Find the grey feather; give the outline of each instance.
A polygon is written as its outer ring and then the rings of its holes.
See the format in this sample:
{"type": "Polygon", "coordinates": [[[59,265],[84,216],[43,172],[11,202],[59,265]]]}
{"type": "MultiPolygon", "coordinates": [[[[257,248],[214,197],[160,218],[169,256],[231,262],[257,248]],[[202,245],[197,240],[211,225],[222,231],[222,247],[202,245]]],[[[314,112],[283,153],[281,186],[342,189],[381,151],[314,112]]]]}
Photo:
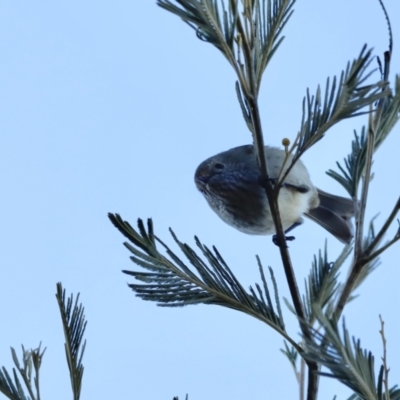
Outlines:
{"type": "Polygon", "coordinates": [[[354,202],[350,199],[337,196],[327,193],[318,189],[318,192],[320,203],[318,207],[309,210],[305,215],[323,227],[343,243],[350,243],[354,235],[353,223],[351,223],[351,219],[355,214],[355,207],[354,202]]]}

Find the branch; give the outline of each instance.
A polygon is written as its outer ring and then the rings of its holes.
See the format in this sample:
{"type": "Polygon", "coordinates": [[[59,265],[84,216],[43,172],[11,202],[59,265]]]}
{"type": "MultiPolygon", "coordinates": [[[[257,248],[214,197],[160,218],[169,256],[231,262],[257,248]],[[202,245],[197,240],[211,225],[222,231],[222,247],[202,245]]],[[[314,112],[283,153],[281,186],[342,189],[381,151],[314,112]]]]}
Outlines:
{"type": "MultiPolygon", "coordinates": [[[[394,219],[400,210],[400,197],[399,197],[391,213],[385,222],[381,229],[375,237],[374,239],[366,249],[365,252],[367,255],[371,255],[374,249],[376,248],[383,238],[394,219]]],[[[398,232],[396,236],[400,236],[400,232],[399,234],[398,232]]],[[[376,255],[373,256],[376,257],[376,255]]]]}
{"type": "Polygon", "coordinates": [[[388,379],[389,373],[389,369],[387,365],[387,350],[386,345],[387,343],[384,330],[384,322],[380,314],[379,317],[381,324],[381,329],[379,332],[381,336],[382,340],[383,350],[382,363],[383,361],[382,370],[383,368],[382,375],[382,379],[385,389],[385,395],[386,399],[390,399],[389,386],[388,379]]]}

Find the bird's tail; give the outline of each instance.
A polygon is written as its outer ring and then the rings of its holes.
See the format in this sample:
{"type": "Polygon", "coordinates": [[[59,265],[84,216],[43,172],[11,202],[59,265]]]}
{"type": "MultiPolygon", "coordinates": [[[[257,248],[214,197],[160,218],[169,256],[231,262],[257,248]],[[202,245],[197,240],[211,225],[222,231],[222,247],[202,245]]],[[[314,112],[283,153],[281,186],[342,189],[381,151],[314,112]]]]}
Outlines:
{"type": "Polygon", "coordinates": [[[320,203],[318,207],[310,210],[305,215],[316,222],[328,231],[343,243],[350,243],[354,235],[354,228],[351,219],[355,214],[355,206],[353,200],[329,194],[318,189],[318,192],[320,203]]]}

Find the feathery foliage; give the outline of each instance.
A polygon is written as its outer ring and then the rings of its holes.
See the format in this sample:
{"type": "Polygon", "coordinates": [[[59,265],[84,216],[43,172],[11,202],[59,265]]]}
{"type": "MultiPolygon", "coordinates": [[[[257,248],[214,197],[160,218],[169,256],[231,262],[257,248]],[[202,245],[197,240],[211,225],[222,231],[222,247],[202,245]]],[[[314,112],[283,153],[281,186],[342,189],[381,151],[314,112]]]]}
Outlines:
{"type": "Polygon", "coordinates": [[[367,71],[373,59],[371,49],[367,50],[366,44],[362,49],[359,56],[352,63],[348,63],[346,69],[341,73],[338,83],[336,77],[333,78],[331,86],[329,77],[327,80],[323,104],[322,101],[321,88],[318,86],[315,96],[311,96],[308,89],[307,94],[303,101],[303,113],[299,135],[297,144],[296,159],[323,137],[324,134],[335,124],[344,119],[350,118],[364,113],[361,110],[379,100],[386,97],[390,94],[390,90],[386,88],[387,82],[381,81],[367,85],[366,82],[371,76],[374,71],[367,71]]]}
{"type": "MultiPolygon", "coordinates": [[[[243,116],[248,127],[255,137],[257,129],[257,117],[254,113],[254,105],[249,102],[257,97],[261,85],[262,75],[271,58],[284,38],[281,33],[293,12],[294,1],[290,0],[243,1],[233,0],[226,1],[220,0],[158,0],[158,5],[179,17],[195,30],[200,39],[210,43],[221,51],[236,72],[239,82],[236,86],[236,90],[243,116]]],[[[382,99],[387,98],[390,92],[385,81],[365,84],[374,71],[368,69],[373,59],[371,50],[364,46],[359,56],[342,71],[339,80],[334,76],[331,86],[329,78],[327,79],[323,104],[320,86],[312,97],[309,91],[303,101],[303,113],[300,131],[295,143],[297,149],[293,163],[307,150],[319,140],[334,125],[344,119],[363,114],[362,109],[382,99]]],[[[255,141],[258,149],[260,144],[261,138],[255,141]]]]}
{"type": "MultiPolygon", "coordinates": [[[[340,172],[331,170],[326,173],[342,185],[352,198],[356,198],[358,192],[359,184],[364,173],[365,168],[367,147],[368,143],[365,126],[363,126],[359,135],[354,130],[354,138],[351,145],[351,153],[344,160],[344,167],[337,161],[337,166],[340,172]]],[[[375,152],[390,133],[400,117],[400,78],[398,75],[395,80],[395,92],[393,96],[387,96],[385,102],[382,106],[382,112],[380,116],[380,122],[375,136],[374,149],[375,152]]]]}
{"type": "MultiPolygon", "coordinates": [[[[324,315],[320,307],[316,306],[314,311],[320,324],[324,327],[325,332],[322,333],[311,327],[312,337],[303,337],[306,347],[305,358],[315,361],[329,369],[330,372],[319,371],[321,376],[334,377],[353,390],[355,393],[351,398],[355,399],[372,400],[390,400],[382,396],[382,382],[383,376],[381,367],[377,380],[375,376],[373,353],[367,351],[361,347],[360,340],[351,339],[343,319],[342,334],[341,336],[337,325],[338,323],[324,315]]],[[[390,390],[393,395],[390,399],[399,399],[400,392],[395,387],[390,390]]]]}
{"type": "MultiPolygon", "coordinates": [[[[376,257],[365,263],[363,267],[361,272],[358,277],[353,288],[353,293],[357,289],[366,278],[380,265],[380,261],[379,257],[376,257]]],[[[363,243],[363,248],[368,248],[374,241],[375,237],[374,218],[370,222],[367,234],[364,238],[363,243]]],[[[373,251],[381,243],[375,242],[374,247],[373,251]]],[[[350,301],[353,297],[350,297],[349,300],[350,301]]]]}
{"type": "Polygon", "coordinates": [[[341,253],[338,257],[335,262],[328,261],[327,242],[325,242],[325,246],[323,254],[319,249],[318,259],[315,254],[312,266],[308,278],[305,282],[305,294],[303,297],[303,305],[306,315],[308,323],[312,325],[316,321],[316,316],[314,312],[314,306],[318,305],[323,311],[326,306],[332,312],[333,304],[340,286],[338,278],[339,276],[339,271],[343,264],[350,254],[352,250],[352,244],[345,246],[341,253]]]}
{"type": "Polygon", "coordinates": [[[288,359],[293,368],[296,373],[297,371],[297,365],[296,365],[298,358],[298,351],[292,346],[289,347],[289,346],[285,340],[284,343],[285,348],[280,350],[288,359]]]}
{"type": "Polygon", "coordinates": [[[190,269],[171,249],[154,234],[152,222],[149,218],[146,231],[142,220],[138,219],[138,232],[117,214],[109,213],[109,217],[114,226],[132,243],[124,242],[125,247],[132,253],[131,260],[151,272],[127,271],[122,271],[144,283],[129,285],[139,298],[156,302],[160,306],[178,307],[193,304],[214,304],[238,310],[254,317],[268,324],[280,333],[294,346],[299,347],[286,333],[275,280],[272,269],[269,269],[273,288],[274,304],[260,260],[257,258],[262,281],[262,285],[256,284],[254,288],[250,286],[248,293],[234,275],[215,247],[211,250],[195,237],[195,242],[205,260],[198,255],[190,246],[179,241],[175,234],[170,230],[172,236],[176,244],[195,270],[190,269]],[[157,241],[164,249],[169,258],[163,255],[157,248],[157,241]]]}
{"type": "Polygon", "coordinates": [[[82,359],[86,344],[86,340],[82,343],[84,333],[86,328],[87,322],[84,315],[84,309],[82,304],[78,304],[79,298],[79,292],[74,303],[72,294],[66,300],[65,295],[65,289],[63,289],[61,283],[58,283],[56,296],[58,303],[61,315],[65,339],[65,349],[68,366],[70,373],[70,377],[74,400],[79,400],[81,391],[82,379],[84,368],[82,364],[82,359]]]}
{"type": "Polygon", "coordinates": [[[11,346],[11,351],[14,364],[17,369],[13,368],[13,380],[4,366],[0,372],[0,392],[10,399],[13,400],[40,400],[39,372],[43,356],[46,349],[42,351],[39,344],[39,347],[35,349],[27,350],[22,345],[22,367],[18,359],[15,349],[11,346]],[[17,373],[18,371],[29,394],[29,396],[25,394],[23,387],[17,373]],[[35,376],[31,376],[33,372],[35,376]]]}
{"type": "Polygon", "coordinates": [[[294,0],[273,0],[258,1],[246,0],[242,1],[236,0],[178,0],[174,2],[169,0],[158,0],[156,4],[179,17],[195,30],[198,38],[213,45],[219,49],[236,71],[242,90],[247,94],[258,92],[264,70],[284,38],[281,35],[282,30],[292,14],[293,10],[294,0]]]}
{"type": "MultiPolygon", "coordinates": [[[[388,396],[384,396],[386,395],[382,393],[380,397],[378,397],[378,400],[400,400],[400,389],[397,388],[397,385],[395,386],[389,390],[389,394],[388,396]]],[[[364,397],[360,397],[358,394],[354,394],[347,399],[349,400],[365,400],[365,398],[364,397]]],[[[378,393],[380,393],[379,389],[378,388],[378,393]]]]}
{"type": "MultiPolygon", "coordinates": [[[[72,294],[66,301],[65,296],[65,290],[63,290],[61,283],[57,283],[57,291],[56,296],[60,310],[66,343],[65,344],[66,357],[69,369],[74,400],[79,400],[83,373],[82,359],[85,347],[86,341],[82,344],[83,336],[87,323],[83,314],[84,310],[82,304],[78,304],[79,293],[74,303],[72,294]]],[[[0,393],[2,393],[11,400],[40,400],[39,372],[43,356],[46,349],[41,350],[41,345],[36,349],[26,350],[22,345],[22,364],[21,366],[15,350],[11,347],[12,358],[16,368],[12,370],[13,380],[4,366],[0,372],[0,393]],[[25,394],[23,387],[17,373],[18,370],[22,378],[29,396],[25,394]]]]}

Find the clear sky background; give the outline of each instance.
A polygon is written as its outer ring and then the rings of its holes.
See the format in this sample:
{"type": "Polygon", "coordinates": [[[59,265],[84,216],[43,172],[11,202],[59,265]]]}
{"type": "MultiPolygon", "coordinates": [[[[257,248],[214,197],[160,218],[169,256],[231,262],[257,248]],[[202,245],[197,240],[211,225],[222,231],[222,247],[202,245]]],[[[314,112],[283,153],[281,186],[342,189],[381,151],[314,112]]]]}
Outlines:
{"type": "MultiPolygon", "coordinates": [[[[2,1],[0,16],[0,172],[1,192],[0,365],[12,368],[9,346],[35,348],[41,340],[46,349],[41,376],[43,399],[71,399],[70,384],[64,353],[64,338],[55,296],[56,282],[61,281],[69,293],[80,293],[88,321],[82,399],[168,399],[189,393],[189,399],[297,399],[297,385],[288,360],[279,352],[283,340],[268,327],[240,313],[214,306],[197,306],[169,310],[136,298],[126,284],[134,281],[120,270],[137,268],[129,259],[120,234],[107,219],[107,212],[117,212],[134,225],[137,218],[153,218],[157,234],[176,250],[167,228],[172,227],[180,239],[192,245],[195,233],[208,245],[215,244],[245,287],[260,280],[254,254],[259,254],[264,265],[274,267],[281,295],[289,297],[277,249],[268,237],[250,237],[228,227],[211,211],[193,183],[194,170],[201,161],[215,153],[252,141],[235,98],[233,70],[215,48],[197,39],[194,31],[174,16],[158,8],[155,1],[2,1]]],[[[279,145],[283,137],[294,138],[300,126],[302,99],[308,87],[312,90],[343,69],[349,59],[356,58],[365,42],[381,56],[388,46],[387,24],[377,0],[299,0],[285,32],[286,38],[264,76],[260,102],[266,143],[279,145]]],[[[399,307],[399,244],[382,256],[382,263],[359,291],[360,297],[344,311],[348,328],[375,356],[378,365],[382,352],[378,314],[386,321],[391,385],[400,384],[399,307]]],[[[400,124],[374,157],[374,174],[367,214],[369,218],[380,212],[375,224],[379,228],[399,195],[400,145],[400,124]]],[[[344,190],[324,173],[349,152],[353,129],[360,129],[367,118],[357,118],[338,125],[303,158],[317,187],[344,196],[344,190]]],[[[309,220],[296,231],[296,241],[289,245],[301,289],[314,253],[328,241],[330,259],[334,259],[342,248],[339,242],[309,220]]],[[[400,71],[400,1],[385,0],[394,31],[394,51],[391,76],[400,71]]],[[[347,398],[351,391],[329,379],[322,379],[320,399],[347,398]]],[[[285,307],[284,313],[289,332],[296,336],[300,330],[285,307]]]]}

